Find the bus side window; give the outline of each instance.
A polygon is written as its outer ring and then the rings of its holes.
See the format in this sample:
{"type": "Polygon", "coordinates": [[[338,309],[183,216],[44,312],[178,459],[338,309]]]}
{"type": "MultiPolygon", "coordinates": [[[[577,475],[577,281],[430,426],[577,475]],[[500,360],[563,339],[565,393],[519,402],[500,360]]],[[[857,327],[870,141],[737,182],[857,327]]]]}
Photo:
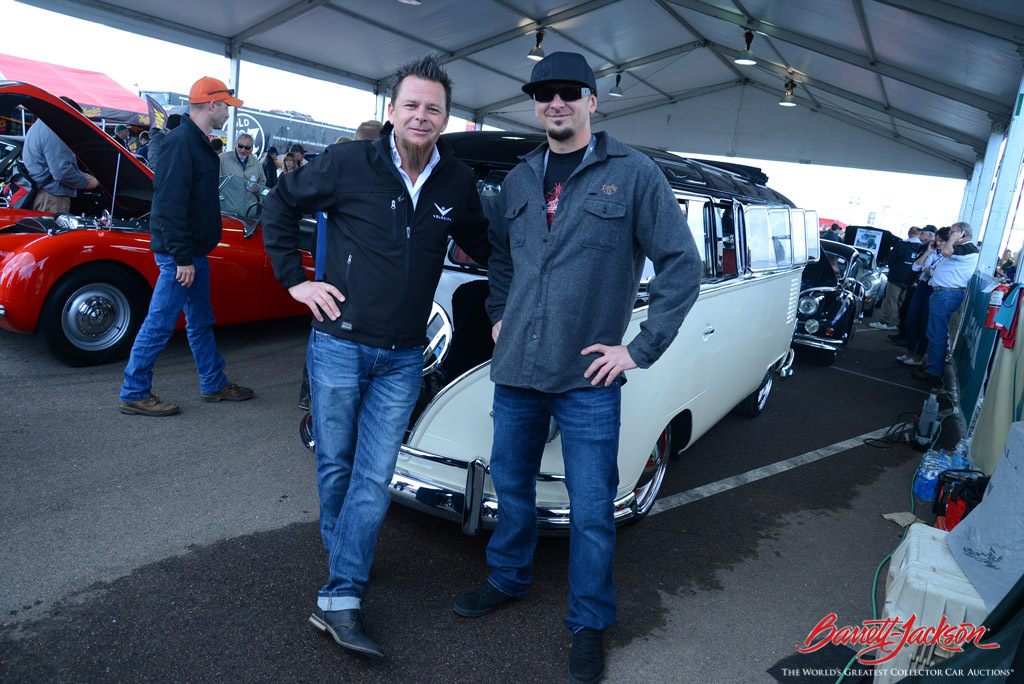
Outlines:
{"type": "Polygon", "coordinates": [[[736,232],[732,201],[715,202],[713,211],[717,217],[713,249],[715,257],[717,274],[721,277],[735,277],[738,273],[738,264],[736,252],[736,232]]]}
{"type": "Polygon", "coordinates": [[[707,216],[705,210],[706,200],[687,198],[680,200],[680,207],[684,214],[686,221],[703,263],[703,270],[702,281],[714,277],[712,261],[709,259],[707,233],[705,228],[707,216]]]}

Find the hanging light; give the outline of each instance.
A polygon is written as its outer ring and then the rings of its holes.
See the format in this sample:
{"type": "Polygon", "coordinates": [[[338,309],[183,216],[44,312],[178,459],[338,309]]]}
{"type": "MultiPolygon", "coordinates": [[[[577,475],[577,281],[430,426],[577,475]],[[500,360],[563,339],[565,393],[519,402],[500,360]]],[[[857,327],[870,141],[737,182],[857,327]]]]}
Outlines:
{"type": "Polygon", "coordinates": [[[399,3],[410,5],[417,6],[421,5],[421,0],[398,0],[399,3]]]}
{"type": "Polygon", "coordinates": [[[608,95],[611,97],[623,97],[624,95],[620,85],[622,75],[620,71],[616,76],[615,86],[609,91],[608,95]]]}
{"type": "Polygon", "coordinates": [[[793,92],[797,84],[792,79],[788,79],[785,85],[785,92],[778,104],[785,107],[795,107],[797,104],[793,96],[793,92]]]}
{"type": "Polygon", "coordinates": [[[545,58],[545,54],[541,46],[542,41],[546,34],[545,30],[542,28],[536,32],[536,46],[529,51],[527,58],[533,61],[539,61],[545,58]]]}
{"type": "Polygon", "coordinates": [[[740,65],[749,66],[756,65],[757,61],[751,49],[751,45],[754,35],[750,30],[746,30],[743,35],[745,43],[745,49],[734,59],[734,63],[740,65]]]}

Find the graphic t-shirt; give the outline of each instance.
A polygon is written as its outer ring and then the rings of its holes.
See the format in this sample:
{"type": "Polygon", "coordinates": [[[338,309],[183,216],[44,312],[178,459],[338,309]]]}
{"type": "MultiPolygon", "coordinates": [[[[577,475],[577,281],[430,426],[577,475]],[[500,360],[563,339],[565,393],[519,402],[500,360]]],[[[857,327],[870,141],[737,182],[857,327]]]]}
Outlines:
{"type": "Polygon", "coordinates": [[[549,230],[552,224],[565,183],[569,177],[582,161],[588,149],[585,147],[567,154],[557,154],[549,151],[544,182],[545,205],[549,230]]]}

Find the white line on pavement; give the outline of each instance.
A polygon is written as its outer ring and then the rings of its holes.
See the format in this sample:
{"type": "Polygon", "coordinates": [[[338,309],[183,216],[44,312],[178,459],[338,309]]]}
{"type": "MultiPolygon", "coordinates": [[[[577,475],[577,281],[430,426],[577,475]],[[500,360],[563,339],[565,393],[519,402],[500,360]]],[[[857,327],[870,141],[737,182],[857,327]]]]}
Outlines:
{"type": "Polygon", "coordinates": [[[712,496],[752,482],[772,476],[806,464],[811,463],[862,445],[864,440],[882,437],[891,427],[880,429],[781,461],[699,487],[659,499],[654,504],[648,516],[650,516],[712,496]]]}
{"type": "Polygon", "coordinates": [[[844,372],[883,383],[906,389],[923,394],[926,396],[931,393],[926,391],[906,385],[885,380],[872,376],[846,369],[832,366],[833,370],[844,372]]]}

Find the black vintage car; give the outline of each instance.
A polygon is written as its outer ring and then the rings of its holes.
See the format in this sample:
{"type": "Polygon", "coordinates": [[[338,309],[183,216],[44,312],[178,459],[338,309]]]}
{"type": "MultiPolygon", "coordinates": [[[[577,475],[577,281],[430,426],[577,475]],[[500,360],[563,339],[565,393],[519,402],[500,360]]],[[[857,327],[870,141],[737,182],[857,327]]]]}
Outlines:
{"type": "Polygon", "coordinates": [[[827,365],[834,363],[837,355],[853,338],[856,321],[860,318],[864,304],[865,286],[860,282],[864,266],[855,248],[838,242],[822,240],[820,244],[822,254],[818,261],[809,263],[804,269],[801,280],[801,289],[793,344],[810,350],[819,361],[827,365]]]}

